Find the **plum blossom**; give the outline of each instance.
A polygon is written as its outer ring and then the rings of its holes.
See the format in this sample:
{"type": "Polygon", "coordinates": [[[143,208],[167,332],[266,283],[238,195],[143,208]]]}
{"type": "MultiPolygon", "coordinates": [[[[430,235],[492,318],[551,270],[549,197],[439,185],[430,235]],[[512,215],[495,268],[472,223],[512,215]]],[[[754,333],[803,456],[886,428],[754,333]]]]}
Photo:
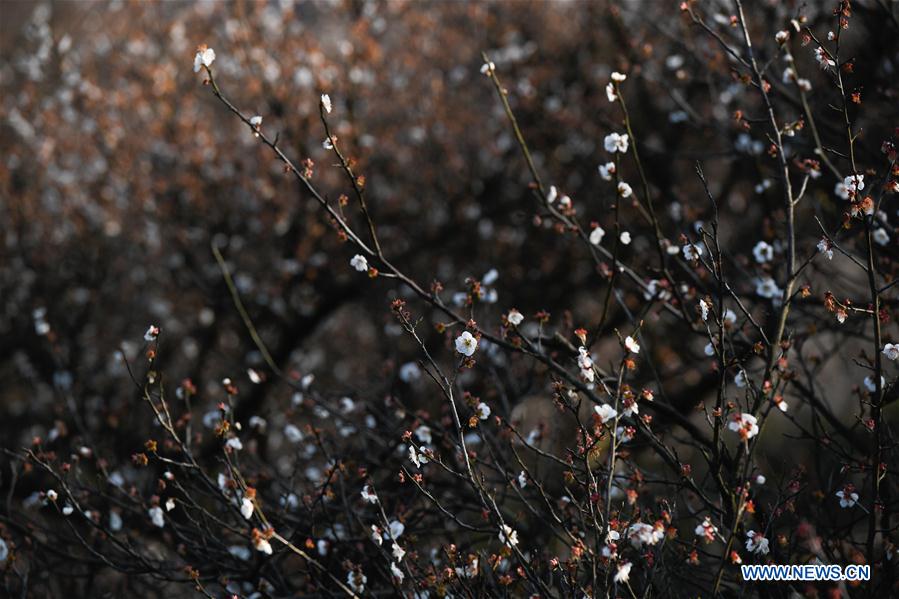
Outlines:
{"type": "Polygon", "coordinates": [[[857,502],[860,496],[854,491],[854,487],[850,484],[835,493],[835,495],[839,498],[840,508],[852,508],[857,502]]]}
{"type": "Polygon", "coordinates": [[[466,331],[455,339],[455,348],[457,352],[467,357],[469,357],[473,355],[477,349],[478,341],[470,332],[466,331]]]}
{"type": "Polygon", "coordinates": [[[764,241],[760,241],[753,247],[753,254],[756,262],[761,263],[770,262],[773,258],[774,250],[771,245],[764,241]]]}
{"type": "Polygon", "coordinates": [[[593,361],[586,348],[582,346],[579,349],[578,364],[582,378],[589,382],[593,382],[595,374],[593,368],[593,361]]]}
{"type": "Polygon", "coordinates": [[[508,312],[507,318],[508,322],[515,326],[519,326],[523,322],[524,318],[523,314],[516,309],[513,309],[508,312]]]}
{"type": "Polygon", "coordinates": [[[504,524],[498,535],[499,540],[506,546],[510,548],[518,545],[519,541],[517,533],[512,527],[504,524]]]}
{"type": "Polygon", "coordinates": [[[619,238],[620,242],[624,245],[628,245],[630,244],[632,239],[631,234],[627,231],[625,231],[620,234],[619,238]]]}
{"type": "Polygon", "coordinates": [[[491,415],[491,409],[485,402],[481,402],[477,404],[475,410],[477,415],[480,420],[485,420],[491,415]]]}
{"type": "Polygon", "coordinates": [[[624,344],[627,350],[632,353],[637,354],[640,352],[640,346],[635,339],[631,336],[627,336],[625,339],[624,344]]]}
{"type": "Polygon", "coordinates": [[[421,469],[421,466],[428,463],[428,459],[423,453],[423,447],[417,448],[413,445],[409,445],[409,457],[411,461],[415,464],[417,468],[421,469]]]}
{"type": "Polygon", "coordinates": [[[364,501],[371,504],[376,504],[378,501],[378,497],[370,485],[366,484],[363,488],[360,494],[364,501]]]}
{"type": "Polygon", "coordinates": [[[841,189],[838,183],[837,187],[844,191],[842,193],[838,193],[844,200],[854,196],[865,188],[864,178],[864,174],[856,174],[845,177],[842,183],[842,188],[841,189]]]}
{"type": "Polygon", "coordinates": [[[415,429],[414,433],[419,442],[426,444],[432,444],[432,432],[430,427],[426,425],[420,425],[415,429]]]}
{"type": "Polygon", "coordinates": [[[717,527],[713,525],[709,516],[706,516],[703,522],[698,525],[697,526],[694,531],[697,536],[704,539],[708,543],[714,542],[718,531],[717,527]]]}
{"type": "Polygon", "coordinates": [[[818,242],[817,247],[818,252],[824,254],[828,260],[832,260],[833,256],[833,251],[831,242],[827,238],[823,238],[818,242]]]}
{"type": "Polygon", "coordinates": [[[594,407],[594,411],[598,416],[602,424],[614,419],[617,415],[617,412],[614,407],[609,404],[605,403],[604,404],[598,405],[594,407]]]}
{"type": "Polygon", "coordinates": [[[480,68],[480,73],[484,75],[489,77],[494,73],[495,69],[495,64],[491,61],[486,61],[480,68]]]}
{"type": "Polygon", "coordinates": [[[751,530],[746,533],[747,539],[746,544],[746,548],[748,552],[765,555],[769,553],[769,541],[759,533],[751,530]]]}
{"type": "Polygon", "coordinates": [[[361,570],[354,570],[347,573],[347,584],[356,594],[363,594],[367,581],[367,577],[363,574],[361,570]]]}
{"type": "Polygon", "coordinates": [[[740,370],[735,377],[734,382],[738,388],[745,388],[747,383],[746,375],[744,370],[740,370]]]}
{"type": "MultiPolygon", "coordinates": [[[[867,376],[863,382],[864,386],[869,393],[875,393],[877,388],[876,385],[875,380],[873,376],[867,376]]],[[[886,380],[882,375],[881,378],[881,388],[885,387],[886,380]]]]}
{"type": "Polygon", "coordinates": [[[596,226],[591,232],[589,236],[589,240],[591,244],[598,246],[601,242],[606,232],[600,226],[596,226]]]}
{"type": "Polygon", "coordinates": [[[329,94],[323,93],[321,96],[321,103],[326,113],[330,114],[332,110],[332,103],[329,94]]]}
{"type": "Polygon", "coordinates": [[[682,246],[682,252],[685,259],[689,261],[693,261],[698,260],[703,253],[703,248],[694,244],[690,243],[682,246]]]}
{"type": "Polygon", "coordinates": [[[600,175],[603,180],[608,181],[612,181],[613,176],[616,172],[617,168],[614,162],[609,162],[603,165],[599,165],[598,170],[600,175]]]}
{"type": "Polygon", "coordinates": [[[622,153],[626,153],[628,149],[628,134],[619,134],[614,132],[604,137],[604,147],[607,152],[614,153],[618,152],[622,153]]]}
{"type": "Polygon", "coordinates": [[[304,438],[304,436],[298,427],[292,424],[287,424],[284,429],[284,434],[290,442],[295,443],[301,442],[304,438]]]}
{"type": "Polygon", "coordinates": [[[246,497],[244,497],[241,504],[240,510],[243,517],[248,520],[251,518],[254,511],[254,505],[252,500],[246,497]]]}
{"type": "Polygon", "coordinates": [[[756,294],[767,299],[774,299],[781,295],[781,290],[770,276],[757,279],[756,284],[756,294]]]}
{"type": "Polygon", "coordinates": [[[153,524],[162,529],[165,525],[164,517],[164,513],[162,509],[158,506],[154,506],[148,510],[148,514],[150,517],[153,524]]]}
{"type": "Polygon", "coordinates": [[[899,344],[886,343],[882,351],[883,355],[889,360],[894,361],[899,357],[899,344]]]}
{"type": "Polygon", "coordinates": [[[819,46],[814,51],[815,58],[818,63],[820,68],[826,70],[835,66],[836,63],[829,57],[823,48],[819,46]]]}
{"type": "Polygon", "coordinates": [[[874,242],[882,246],[888,245],[890,239],[887,231],[883,228],[878,228],[872,233],[872,238],[874,242]]]}
{"type": "Polygon", "coordinates": [[[208,47],[204,44],[199,46],[198,46],[194,61],[194,72],[199,72],[202,67],[210,68],[215,59],[216,55],[213,49],[208,47]]]}
{"type": "Polygon", "coordinates": [[[728,426],[729,429],[739,434],[741,438],[746,441],[759,433],[759,429],[756,417],[748,413],[741,413],[739,414],[734,414],[728,426]]]}
{"type": "Polygon", "coordinates": [[[617,101],[618,97],[616,89],[614,83],[611,82],[607,84],[605,89],[608,101],[613,102],[617,101]]]}
{"type": "Polygon", "coordinates": [[[364,256],[357,254],[351,259],[350,264],[352,268],[359,272],[367,272],[369,268],[367,260],[364,256]]]}
{"type": "Polygon", "coordinates": [[[527,477],[525,471],[521,471],[518,476],[517,479],[520,488],[525,488],[527,483],[527,477]]]}
{"type": "Polygon", "coordinates": [[[553,204],[558,196],[558,190],[553,184],[550,188],[546,198],[547,204],[553,204]]]}
{"type": "Polygon", "coordinates": [[[632,563],[627,561],[619,563],[616,573],[614,577],[614,582],[619,583],[627,583],[629,580],[629,575],[632,567],[632,563]]]}
{"type": "Polygon", "coordinates": [[[149,342],[153,341],[158,338],[160,332],[160,328],[154,325],[150,325],[146,332],[145,331],[144,340],[149,342]]]}
{"type": "Polygon", "coordinates": [[[388,528],[388,532],[389,538],[395,541],[404,533],[405,527],[403,523],[397,520],[393,520],[389,522],[388,528]]]}
{"type": "Polygon", "coordinates": [[[626,81],[627,75],[616,71],[611,73],[611,77],[612,81],[619,83],[626,81]]]}
{"type": "Polygon", "coordinates": [[[403,582],[405,576],[401,569],[398,567],[396,562],[391,562],[390,569],[392,575],[396,578],[399,583],[403,582]]]}
{"type": "Polygon", "coordinates": [[[709,314],[709,305],[704,299],[700,299],[699,302],[702,320],[707,322],[709,314]]]}
{"type": "Polygon", "coordinates": [[[398,561],[402,561],[406,553],[406,552],[398,543],[393,543],[391,550],[393,557],[398,561]]]}
{"type": "Polygon", "coordinates": [[[622,198],[626,198],[632,196],[632,189],[630,185],[625,182],[619,182],[617,187],[618,193],[622,198]]]}
{"type": "Polygon", "coordinates": [[[656,522],[654,526],[642,522],[638,522],[628,527],[627,537],[635,549],[640,549],[645,545],[654,545],[660,542],[664,537],[664,525],[660,522],[656,522]]]}

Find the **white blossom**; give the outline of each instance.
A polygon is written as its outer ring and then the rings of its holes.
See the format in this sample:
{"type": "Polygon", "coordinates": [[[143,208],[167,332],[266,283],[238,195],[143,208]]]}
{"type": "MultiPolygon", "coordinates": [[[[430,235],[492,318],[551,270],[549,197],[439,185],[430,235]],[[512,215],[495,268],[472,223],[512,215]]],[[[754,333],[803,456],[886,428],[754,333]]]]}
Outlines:
{"type": "Polygon", "coordinates": [[[872,238],[874,242],[882,246],[888,245],[890,239],[889,235],[885,229],[881,227],[876,229],[872,234],[872,238]]]}
{"type": "Polygon", "coordinates": [[[627,336],[625,339],[624,344],[627,350],[632,353],[637,354],[640,352],[640,346],[635,339],[631,336],[627,336]]]}
{"type": "Polygon", "coordinates": [[[847,487],[836,492],[836,496],[840,499],[839,503],[841,508],[851,508],[856,504],[860,496],[848,486],[847,487]]]}
{"type": "Polygon", "coordinates": [[[718,530],[712,523],[710,517],[706,516],[703,522],[698,525],[697,526],[694,531],[697,536],[703,538],[708,542],[714,541],[718,530]]]}
{"type": "Polygon", "coordinates": [[[516,309],[511,309],[507,315],[508,322],[515,326],[519,325],[523,322],[524,318],[523,314],[516,309]]]}
{"type": "Polygon", "coordinates": [[[899,344],[886,343],[883,348],[882,352],[885,357],[893,362],[899,358],[899,344]]]}
{"type": "Polygon", "coordinates": [[[490,76],[495,70],[495,65],[492,61],[488,61],[483,64],[480,69],[481,74],[486,76],[490,76]]]}
{"type": "Polygon", "coordinates": [[[326,92],[321,95],[321,103],[326,113],[330,114],[332,110],[332,103],[330,97],[326,92]]]}
{"type": "Polygon", "coordinates": [[[162,509],[158,506],[154,506],[148,510],[148,514],[150,517],[153,524],[158,527],[161,528],[165,526],[164,513],[162,509]]]}
{"type": "Polygon", "coordinates": [[[628,135],[626,134],[611,133],[604,138],[604,146],[605,150],[611,153],[619,152],[622,153],[626,153],[628,149],[628,135]]]}
{"type": "Polygon", "coordinates": [[[475,410],[478,418],[482,420],[486,420],[491,414],[491,410],[489,406],[483,402],[477,404],[475,410]]]}
{"type": "Polygon", "coordinates": [[[585,347],[581,346],[579,349],[578,364],[583,378],[589,382],[593,382],[594,378],[593,362],[591,357],[585,347]]]}
{"type": "Polygon", "coordinates": [[[55,490],[51,489],[45,492],[46,496],[49,501],[54,502],[57,500],[58,496],[57,492],[55,490]]]}
{"type": "MultiPolygon", "coordinates": [[[[875,379],[869,375],[864,379],[863,383],[865,387],[869,393],[875,393],[877,388],[876,386],[875,379]]],[[[883,388],[886,382],[884,377],[881,375],[881,388],[883,388]]]]}
{"type": "Polygon", "coordinates": [[[599,246],[606,232],[600,226],[596,226],[591,232],[589,236],[589,241],[594,245],[599,246]]]}
{"type": "Polygon", "coordinates": [[[599,416],[601,423],[605,424],[607,422],[614,419],[617,415],[617,412],[614,407],[609,404],[605,403],[604,404],[598,405],[594,407],[595,413],[599,416]]]}
{"type": "Polygon", "coordinates": [[[763,298],[772,299],[780,296],[782,292],[775,282],[770,276],[757,279],[756,284],[756,294],[763,298]]]}
{"type": "Polygon", "coordinates": [[[412,462],[420,469],[422,465],[427,464],[428,460],[426,456],[419,450],[424,448],[417,448],[413,445],[410,445],[409,450],[409,457],[412,462]]]}
{"type": "Polygon", "coordinates": [[[654,525],[650,525],[642,522],[637,522],[629,527],[627,533],[628,538],[635,549],[640,549],[645,545],[654,545],[660,542],[664,537],[664,525],[658,522],[654,525]]]}
{"type": "Polygon", "coordinates": [[[194,61],[194,72],[199,72],[202,67],[210,67],[214,61],[216,57],[214,50],[205,45],[201,45],[197,49],[194,61]]]}
{"type": "Polygon", "coordinates": [[[612,72],[611,77],[612,81],[620,83],[621,82],[625,81],[627,77],[626,74],[623,74],[619,72],[615,71],[616,72],[612,72]]]}
{"type": "Polygon", "coordinates": [[[109,527],[113,532],[117,532],[121,530],[123,523],[122,519],[118,512],[112,510],[109,514],[109,527]]]}
{"type": "Polygon", "coordinates": [[[457,352],[466,356],[469,357],[473,355],[477,349],[478,341],[470,332],[466,331],[455,339],[455,347],[457,352]]]}
{"type": "Polygon", "coordinates": [[[250,125],[257,129],[261,126],[263,119],[263,117],[259,115],[255,115],[257,116],[254,116],[249,119],[250,125]]]}
{"type": "Polygon", "coordinates": [[[391,562],[390,568],[392,575],[396,578],[399,583],[403,582],[405,576],[401,569],[397,566],[396,562],[391,562]]]}
{"type": "Polygon", "coordinates": [[[747,539],[746,544],[746,548],[748,552],[765,555],[769,553],[769,541],[762,535],[751,530],[746,533],[747,539]]]}
{"type": "Polygon", "coordinates": [[[614,162],[609,162],[603,165],[599,165],[598,170],[600,175],[603,180],[610,181],[612,180],[613,176],[616,172],[617,168],[614,162]]]}
{"type": "Polygon", "coordinates": [[[371,487],[372,486],[365,484],[360,494],[363,500],[371,504],[375,504],[378,502],[378,498],[376,494],[371,487]]]}
{"type": "Polygon", "coordinates": [[[611,82],[607,84],[605,89],[608,101],[613,102],[617,101],[618,97],[615,87],[614,83],[611,82]]]}
{"type": "Polygon", "coordinates": [[[835,62],[829,57],[823,48],[819,46],[815,48],[814,52],[815,58],[821,68],[825,70],[835,66],[835,62]]]}
{"type": "Polygon", "coordinates": [[[288,440],[293,443],[297,443],[301,442],[304,438],[304,436],[298,427],[292,424],[287,424],[284,429],[284,433],[288,440]]]}
{"type": "Polygon", "coordinates": [[[626,198],[632,196],[632,189],[630,185],[625,182],[619,182],[617,187],[618,193],[622,198],[626,198]]]}
{"type": "Polygon", "coordinates": [[[517,532],[507,525],[503,525],[500,531],[498,536],[500,541],[505,545],[510,548],[518,545],[519,541],[518,537],[517,532]]]}
{"type": "Polygon", "coordinates": [[[620,242],[624,245],[628,245],[630,244],[632,240],[631,235],[628,231],[625,231],[620,234],[619,238],[620,242]]]}
{"type": "Polygon", "coordinates": [[[364,256],[357,254],[351,259],[350,264],[356,271],[363,272],[367,272],[369,268],[367,260],[364,256]]]}
{"type": "Polygon", "coordinates": [[[632,567],[632,563],[626,561],[618,564],[616,573],[614,577],[614,582],[619,583],[627,583],[629,580],[629,575],[632,567]]]}
{"type": "Polygon", "coordinates": [[[760,241],[753,247],[753,254],[756,262],[761,263],[770,262],[773,258],[774,250],[771,245],[764,241],[760,241]]]}
{"type": "Polygon", "coordinates": [[[243,517],[248,520],[251,518],[254,510],[254,505],[252,500],[248,498],[244,497],[241,504],[240,510],[243,517]]]}
{"type": "Polygon", "coordinates": [[[525,488],[525,487],[527,483],[527,477],[525,471],[521,471],[518,476],[517,479],[520,488],[525,488]]]}
{"type": "Polygon", "coordinates": [[[828,260],[832,260],[833,256],[832,244],[827,238],[823,238],[818,242],[817,247],[819,253],[825,254],[828,260]]]}
{"type": "Polygon", "coordinates": [[[703,248],[694,244],[690,243],[683,246],[682,251],[683,255],[686,260],[691,261],[698,260],[703,253],[703,248]]]}
{"type": "Polygon", "coordinates": [[[758,434],[759,430],[756,417],[748,413],[741,413],[733,416],[727,427],[732,431],[738,433],[743,440],[747,440],[758,434]]]}
{"type": "Polygon", "coordinates": [[[415,429],[414,433],[419,442],[426,444],[432,444],[432,433],[431,428],[426,425],[420,425],[415,429]]]}
{"type": "Polygon", "coordinates": [[[548,204],[553,204],[558,196],[558,192],[556,187],[553,185],[551,185],[546,200],[548,204]]]}
{"type": "Polygon", "coordinates": [[[393,543],[391,550],[394,558],[398,561],[402,561],[406,553],[406,552],[398,543],[393,543]]]}
{"type": "Polygon", "coordinates": [[[744,370],[740,370],[735,377],[734,382],[738,388],[745,388],[747,384],[746,376],[744,370]]]}
{"type": "Polygon", "coordinates": [[[349,571],[347,577],[347,584],[356,594],[362,594],[367,582],[367,577],[360,571],[349,571]]]}
{"type": "Polygon", "coordinates": [[[403,523],[397,520],[393,520],[389,523],[388,528],[389,538],[395,541],[404,533],[405,527],[403,523]]]}
{"type": "Polygon", "coordinates": [[[273,551],[272,547],[268,540],[260,536],[254,539],[254,546],[256,550],[263,553],[267,555],[272,555],[273,551]]]}

